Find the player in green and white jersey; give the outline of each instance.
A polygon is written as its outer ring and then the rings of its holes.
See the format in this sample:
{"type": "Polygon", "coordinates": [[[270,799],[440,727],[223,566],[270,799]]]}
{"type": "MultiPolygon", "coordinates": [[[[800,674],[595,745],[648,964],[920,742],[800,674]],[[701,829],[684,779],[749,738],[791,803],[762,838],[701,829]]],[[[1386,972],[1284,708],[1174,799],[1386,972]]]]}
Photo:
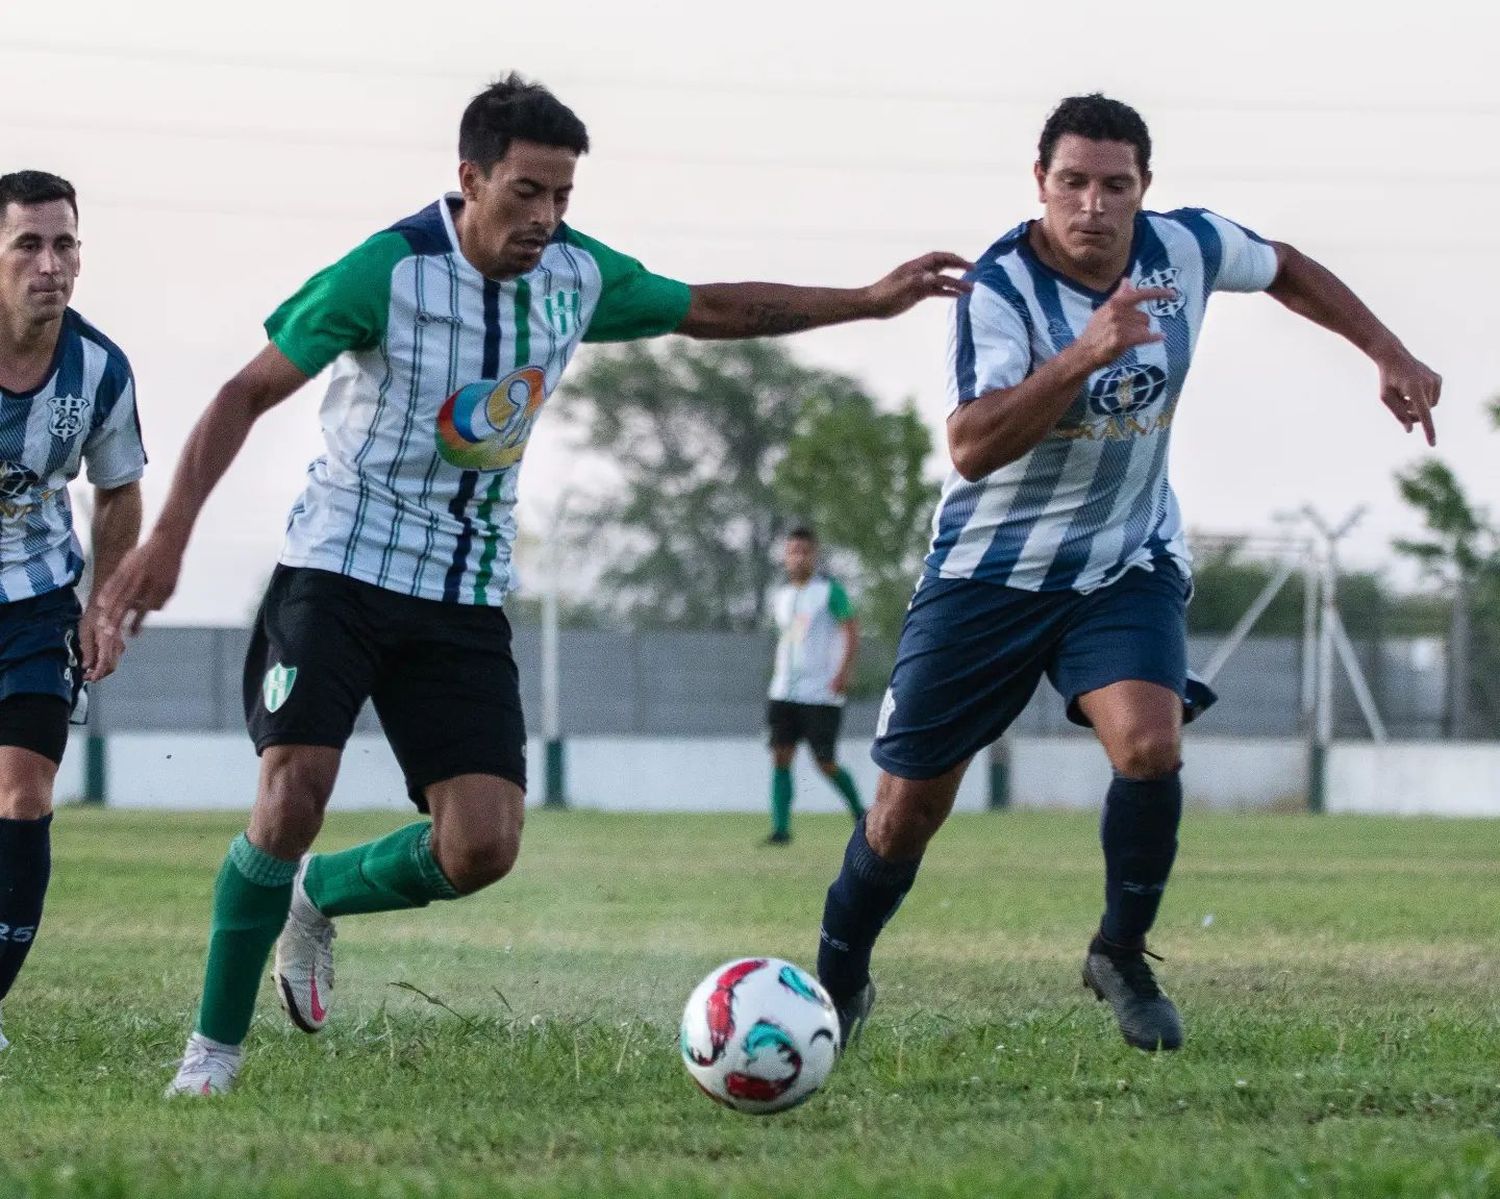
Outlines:
{"type": "Polygon", "coordinates": [[[829,289],[746,283],[691,286],[650,273],[638,262],[563,224],[578,158],[590,144],[582,122],[546,90],[512,75],[476,96],[459,124],[459,190],[376,235],[315,276],[266,321],[270,343],[221,389],[188,438],[163,512],[146,542],[120,567],[102,601],[106,627],[135,629],[172,595],[193,524],[258,417],[331,366],[321,417],[327,451],[312,464],[256,624],[244,675],[247,724],[262,760],[259,787],[247,831],[232,842],[216,886],[204,988],[197,1023],[168,1094],[212,1094],[228,1089],[238,1071],[257,989],[274,942],[278,992],[292,1021],[309,1033],[323,1027],[331,1000],[334,917],[418,907],[476,892],[509,872],[519,850],[525,782],[525,735],[508,625],[500,605],[510,585],[517,479],[531,429],[579,344],[679,333],[700,338],[754,337],[901,313],[925,297],[957,295],[968,286],[942,272],[968,265],[953,254],[928,253],[861,289],[829,289]],[[309,856],[356,714],[371,698],[425,820],[344,852],[309,856]]]}
{"type": "Polygon", "coordinates": [[[841,582],[817,571],[818,541],[812,529],[801,525],[788,532],[782,553],[787,581],[772,595],[771,612],[779,634],[773,673],[768,693],[767,719],[773,764],[771,796],[772,830],[765,843],[775,845],[790,843],[790,817],[794,794],[792,764],[799,741],[806,741],[818,767],[838,792],[857,821],[865,813],[854,780],[838,762],[836,752],[846,694],[858,648],[858,629],[855,611],[841,582]]]}

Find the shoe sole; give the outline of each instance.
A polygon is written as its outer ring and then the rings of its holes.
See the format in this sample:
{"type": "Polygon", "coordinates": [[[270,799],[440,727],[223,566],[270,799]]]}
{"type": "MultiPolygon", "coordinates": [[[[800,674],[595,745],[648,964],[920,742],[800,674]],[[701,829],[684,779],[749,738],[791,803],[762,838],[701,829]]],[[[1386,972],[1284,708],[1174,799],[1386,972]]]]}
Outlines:
{"type": "Polygon", "coordinates": [[[291,985],[284,976],[277,975],[278,992],[282,1007],[288,1017],[297,1028],[308,1034],[316,1034],[322,1030],[323,1025],[314,1024],[304,1017],[295,1001],[291,985]]]}

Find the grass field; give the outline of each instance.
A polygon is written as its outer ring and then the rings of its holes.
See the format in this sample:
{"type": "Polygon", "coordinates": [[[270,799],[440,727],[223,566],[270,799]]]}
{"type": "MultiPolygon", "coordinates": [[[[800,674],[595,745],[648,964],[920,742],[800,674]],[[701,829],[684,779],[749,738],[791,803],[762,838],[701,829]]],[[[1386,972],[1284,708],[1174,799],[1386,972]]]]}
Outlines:
{"type": "MultiPolygon", "coordinates": [[[[809,1104],[762,1120],[718,1109],[695,1092],[674,1051],[679,1006],[697,979],[720,960],[754,951],[811,962],[821,898],[848,831],[839,818],[804,818],[789,851],[756,848],[761,822],[752,818],[534,813],[517,873],[484,896],[419,912],[349,919],[340,924],[338,1009],[330,1029],[314,1039],[291,1030],[265,988],[240,1090],[222,1101],[164,1103],[160,1098],[195,1004],[212,875],[237,819],[65,810],[56,823],[57,866],[43,937],[5,1011],[15,1048],[0,1057],[0,1195],[49,1196],[852,1196],[1500,1196],[1500,824],[1191,813],[1155,945],[1169,959],[1159,969],[1188,1021],[1188,1047],[1160,1058],[1129,1050],[1078,981],[1079,958],[1097,911],[1100,874],[1092,815],[1024,813],[954,818],[876,956],[882,999],[864,1041],[809,1104]]],[[[342,846],[393,826],[390,816],[335,817],[323,843],[342,846]]]]}

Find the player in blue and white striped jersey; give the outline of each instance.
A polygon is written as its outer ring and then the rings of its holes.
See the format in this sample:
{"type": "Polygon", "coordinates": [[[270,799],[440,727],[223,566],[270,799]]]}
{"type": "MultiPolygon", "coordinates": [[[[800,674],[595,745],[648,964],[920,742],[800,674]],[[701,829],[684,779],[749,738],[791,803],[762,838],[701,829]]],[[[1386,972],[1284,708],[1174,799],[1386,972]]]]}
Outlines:
{"type": "Polygon", "coordinates": [[[94,606],[82,614],[74,590],[85,565],[74,527],[67,485],[85,468],[96,493],[92,534],[95,582],[107,579],[138,536],[141,514],[139,483],[145,464],[129,363],[118,347],[69,307],[79,263],[76,195],[69,182],[41,171],[22,171],[0,176],[0,1000],[9,992],[35,939],[50,874],[50,828],[54,780],[84,683],[111,674],[124,648],[118,636],[101,631],[94,606]]]}
{"type": "Polygon", "coordinates": [[[1166,465],[1171,431],[1210,293],[1266,291],[1293,311],[1347,338],[1379,368],[1379,397],[1408,432],[1421,425],[1430,444],[1440,381],[1331,273],[1301,253],[1202,209],[1145,213],[1151,139],[1139,114],[1124,104],[1096,95],[1065,99],[1044,125],[1035,172],[1044,216],[1017,226],[982,255],[968,276],[975,289],[956,306],[950,342],[948,435],[953,464],[936,514],[932,547],[906,622],[873,753],[882,770],[875,806],[851,838],[842,873],[827,893],[818,972],[840,1007],[846,1037],[874,1001],[868,970],[873,941],[911,885],[927,843],[946,818],[969,758],[1003,734],[1046,675],[1067,701],[1070,718],[1095,730],[1114,768],[1101,827],[1105,864],[1105,912],[1085,958],[1084,981],[1113,1008],[1127,1041],[1145,1049],[1176,1048],[1183,1040],[1180,1018],[1146,963],[1146,941],[1174,860],[1182,800],[1179,776],[1181,724],[1212,701],[1212,694],[1187,675],[1185,610],[1190,591],[1190,560],[1166,465]]]}

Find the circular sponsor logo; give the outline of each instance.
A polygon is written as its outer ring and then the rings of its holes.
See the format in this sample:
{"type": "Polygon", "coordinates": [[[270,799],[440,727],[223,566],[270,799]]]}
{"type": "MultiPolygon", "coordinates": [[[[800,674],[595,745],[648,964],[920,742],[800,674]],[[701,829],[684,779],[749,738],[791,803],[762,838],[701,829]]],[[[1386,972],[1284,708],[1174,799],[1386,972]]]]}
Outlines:
{"type": "Polygon", "coordinates": [[[14,500],[25,496],[40,481],[40,477],[33,471],[21,464],[8,461],[0,461],[0,500],[14,500]]]}
{"type": "Polygon", "coordinates": [[[1151,405],[1163,394],[1166,384],[1166,372],[1156,365],[1136,364],[1112,367],[1102,372],[1093,379],[1088,388],[1088,401],[1091,409],[1100,415],[1119,416],[1135,413],[1151,405]]]}
{"type": "Polygon", "coordinates": [[[521,459],[535,420],[545,399],[543,371],[537,367],[524,367],[499,380],[482,380],[466,385],[448,397],[437,416],[436,445],[440,456],[449,463],[465,470],[493,471],[508,468],[521,459]]]}

